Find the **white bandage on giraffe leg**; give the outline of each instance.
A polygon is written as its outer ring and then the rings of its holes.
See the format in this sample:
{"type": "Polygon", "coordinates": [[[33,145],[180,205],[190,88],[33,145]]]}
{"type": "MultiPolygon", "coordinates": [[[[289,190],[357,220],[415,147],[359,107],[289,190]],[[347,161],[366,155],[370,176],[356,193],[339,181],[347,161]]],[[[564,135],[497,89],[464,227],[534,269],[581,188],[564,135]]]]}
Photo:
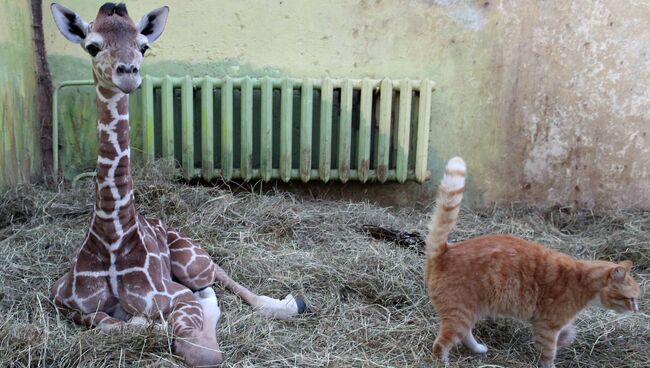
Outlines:
{"type": "Polygon", "coordinates": [[[207,288],[194,292],[195,297],[199,302],[201,304],[204,316],[204,330],[206,325],[213,329],[215,328],[220,318],[221,312],[216,295],[214,291],[211,287],[207,287],[207,288]]]}
{"type": "Polygon", "coordinates": [[[258,296],[253,306],[264,314],[271,317],[279,319],[288,319],[292,316],[306,312],[307,308],[305,303],[302,299],[293,297],[295,296],[289,294],[284,299],[280,300],[261,295],[258,296]]]}

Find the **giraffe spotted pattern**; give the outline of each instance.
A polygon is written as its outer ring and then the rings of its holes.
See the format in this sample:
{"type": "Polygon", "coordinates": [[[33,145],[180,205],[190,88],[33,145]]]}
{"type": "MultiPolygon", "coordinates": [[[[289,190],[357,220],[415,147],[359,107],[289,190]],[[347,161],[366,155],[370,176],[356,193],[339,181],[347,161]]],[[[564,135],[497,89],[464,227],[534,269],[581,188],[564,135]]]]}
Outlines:
{"type": "Polygon", "coordinates": [[[87,23],[75,12],[57,4],[52,4],[52,11],[56,25],[67,39],[84,47],[92,58],[92,69],[96,86],[98,153],[96,168],[96,199],[90,227],[82,244],[74,253],[70,270],[52,286],[55,303],[67,317],[78,323],[109,331],[129,325],[139,327],[153,319],[171,326],[175,335],[174,350],[192,367],[218,364],[224,360],[216,339],[216,329],[221,312],[211,284],[218,282],[266,315],[278,318],[287,318],[306,311],[305,302],[290,295],[281,300],[255,294],[235,281],[195,243],[156,219],[147,219],[136,212],[130,162],[130,134],[128,108],[129,94],[141,84],[139,69],[145,51],[162,33],[169,11],[167,7],[158,8],[145,15],[137,25],[130,18],[123,4],[106,3],[100,8],[95,21],[87,23]]]}
{"type": "Polygon", "coordinates": [[[98,107],[103,107],[101,117],[106,120],[98,122],[99,154],[97,161],[97,196],[90,228],[85,240],[74,256],[71,270],[54,285],[55,299],[58,305],[68,308],[75,322],[93,326],[112,326],[133,316],[142,316],[154,319],[164,318],[170,322],[176,334],[180,336],[187,335],[187,331],[202,329],[202,308],[192,292],[209,286],[216,280],[216,268],[206,252],[176,232],[169,230],[157,219],[148,220],[135,212],[132,180],[129,174],[128,96],[120,92],[97,87],[98,107]]]}

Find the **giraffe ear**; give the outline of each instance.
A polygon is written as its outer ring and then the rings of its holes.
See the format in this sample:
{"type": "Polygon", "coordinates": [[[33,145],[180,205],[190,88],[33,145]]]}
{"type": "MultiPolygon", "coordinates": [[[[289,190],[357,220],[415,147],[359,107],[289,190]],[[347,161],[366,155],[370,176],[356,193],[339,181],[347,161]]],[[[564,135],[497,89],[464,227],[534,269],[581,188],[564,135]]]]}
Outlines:
{"type": "Polygon", "coordinates": [[[165,6],[154,10],[144,15],[140,21],[137,26],[138,31],[142,34],[147,37],[149,43],[153,43],[157,39],[159,38],[163,31],[168,17],[169,9],[167,6],[165,6]]]}
{"type": "Polygon", "coordinates": [[[54,20],[58,28],[65,38],[74,43],[82,43],[88,32],[88,24],[75,12],[56,3],[51,3],[51,9],[54,20]]]}

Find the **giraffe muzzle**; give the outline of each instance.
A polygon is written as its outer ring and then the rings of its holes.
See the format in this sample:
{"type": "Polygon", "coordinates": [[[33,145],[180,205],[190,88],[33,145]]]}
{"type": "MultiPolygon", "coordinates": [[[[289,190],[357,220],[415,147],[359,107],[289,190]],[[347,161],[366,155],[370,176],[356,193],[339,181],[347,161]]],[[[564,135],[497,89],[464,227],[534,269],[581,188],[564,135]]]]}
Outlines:
{"type": "Polygon", "coordinates": [[[139,71],[138,67],[134,65],[130,64],[119,64],[116,69],[117,73],[120,74],[137,74],[139,71]]]}
{"type": "Polygon", "coordinates": [[[137,66],[130,64],[119,64],[116,68],[112,76],[112,80],[113,84],[123,92],[127,94],[137,89],[140,85],[142,80],[137,66]]]}

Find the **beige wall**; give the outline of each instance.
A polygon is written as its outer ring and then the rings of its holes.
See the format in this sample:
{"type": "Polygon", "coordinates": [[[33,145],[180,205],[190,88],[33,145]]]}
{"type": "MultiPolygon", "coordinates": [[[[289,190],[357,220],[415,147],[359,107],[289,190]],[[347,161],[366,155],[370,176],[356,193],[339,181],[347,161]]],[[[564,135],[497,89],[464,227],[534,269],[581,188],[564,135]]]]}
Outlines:
{"type": "MultiPolygon", "coordinates": [[[[430,184],[405,186],[408,195],[400,197],[406,202],[433,196],[441,166],[452,155],[461,154],[469,164],[469,201],[474,204],[516,201],[604,206],[638,206],[650,208],[650,147],[648,137],[650,122],[650,1],[578,0],[463,1],[453,0],[368,1],[254,0],[228,1],[143,0],[126,3],[134,19],[164,3],[172,8],[167,29],[146,60],[145,72],[156,74],[274,75],[351,77],[434,78],[438,86],[433,98],[433,120],[429,159],[434,178],[430,184]]],[[[54,81],[90,77],[86,56],[79,46],[70,44],[59,35],[45,9],[45,34],[54,81]]],[[[93,17],[101,2],[62,0],[62,4],[79,11],[87,20],[93,17]]],[[[385,190],[373,188],[369,191],[386,194],[385,190]]]]}

